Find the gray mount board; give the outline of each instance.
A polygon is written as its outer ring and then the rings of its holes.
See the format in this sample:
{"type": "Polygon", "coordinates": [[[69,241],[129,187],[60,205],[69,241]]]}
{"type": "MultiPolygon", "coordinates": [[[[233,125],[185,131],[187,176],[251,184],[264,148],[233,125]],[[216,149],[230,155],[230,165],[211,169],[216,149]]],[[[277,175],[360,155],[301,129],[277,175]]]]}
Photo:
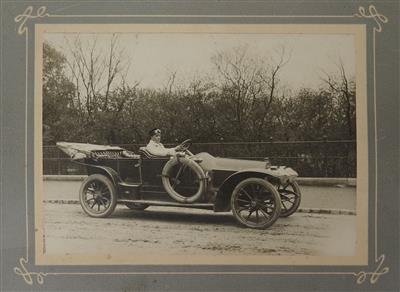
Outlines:
{"type": "Polygon", "coordinates": [[[399,1],[118,1],[1,1],[1,99],[0,103],[1,131],[0,189],[1,199],[1,257],[0,290],[7,291],[43,290],[48,291],[64,290],[73,291],[91,290],[100,291],[278,291],[399,291],[399,198],[399,92],[398,88],[399,72],[399,1]],[[245,26],[249,24],[335,24],[365,24],[366,73],[367,107],[366,113],[368,150],[367,154],[368,174],[366,178],[368,189],[368,260],[366,265],[281,264],[236,265],[156,265],[96,264],[90,265],[36,264],[35,248],[38,243],[35,206],[35,129],[37,134],[35,115],[35,90],[37,86],[35,79],[35,28],[41,24],[51,25],[90,24],[182,24],[239,24],[245,26]]]}

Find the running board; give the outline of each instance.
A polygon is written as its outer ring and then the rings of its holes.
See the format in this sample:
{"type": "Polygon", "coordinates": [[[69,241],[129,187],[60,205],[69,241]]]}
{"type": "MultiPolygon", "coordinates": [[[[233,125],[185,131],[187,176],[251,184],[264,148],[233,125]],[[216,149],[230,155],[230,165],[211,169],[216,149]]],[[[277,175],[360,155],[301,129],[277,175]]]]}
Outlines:
{"type": "Polygon", "coordinates": [[[123,182],[119,182],[118,184],[119,186],[128,187],[136,188],[142,186],[139,184],[131,183],[123,182]]]}
{"type": "Polygon", "coordinates": [[[155,206],[179,207],[193,208],[200,209],[214,210],[214,206],[213,204],[205,203],[189,203],[191,204],[184,203],[186,204],[175,202],[169,202],[150,200],[135,200],[124,199],[116,201],[119,203],[137,203],[150,205],[155,206]]]}

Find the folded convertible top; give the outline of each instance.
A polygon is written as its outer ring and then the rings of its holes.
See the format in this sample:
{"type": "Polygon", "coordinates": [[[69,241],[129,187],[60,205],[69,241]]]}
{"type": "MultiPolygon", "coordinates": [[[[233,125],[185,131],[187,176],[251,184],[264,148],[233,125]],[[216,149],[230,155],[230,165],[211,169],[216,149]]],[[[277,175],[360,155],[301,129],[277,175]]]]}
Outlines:
{"type": "Polygon", "coordinates": [[[81,159],[90,156],[93,152],[102,151],[106,151],[119,152],[126,151],[123,148],[116,146],[101,145],[85,143],[81,143],[61,142],[57,142],[56,144],[58,148],[68,155],[73,159],[81,159]]]}

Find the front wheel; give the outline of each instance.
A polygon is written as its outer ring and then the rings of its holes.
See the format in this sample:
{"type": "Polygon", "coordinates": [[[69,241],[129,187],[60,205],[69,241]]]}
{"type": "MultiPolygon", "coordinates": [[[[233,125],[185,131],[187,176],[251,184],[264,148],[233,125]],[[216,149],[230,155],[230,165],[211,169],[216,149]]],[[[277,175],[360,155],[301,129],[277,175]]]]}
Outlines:
{"type": "Polygon", "coordinates": [[[297,182],[294,181],[283,186],[281,185],[278,186],[277,189],[280,195],[281,199],[281,212],[280,216],[283,217],[287,217],[291,215],[296,212],[300,205],[301,199],[301,194],[300,189],[297,182]]]}
{"type": "Polygon", "coordinates": [[[232,213],[239,222],[247,227],[259,229],[265,229],[274,224],[279,217],[281,209],[281,203],[279,194],[272,184],[265,180],[258,178],[249,178],[239,183],[235,188],[232,194],[231,201],[231,205],[232,213]]]}
{"type": "Polygon", "coordinates": [[[81,186],[79,194],[80,203],[82,208],[89,216],[99,218],[106,217],[110,216],[115,209],[117,201],[117,199],[115,187],[112,183],[106,176],[98,174],[94,174],[85,179],[81,186]]]}

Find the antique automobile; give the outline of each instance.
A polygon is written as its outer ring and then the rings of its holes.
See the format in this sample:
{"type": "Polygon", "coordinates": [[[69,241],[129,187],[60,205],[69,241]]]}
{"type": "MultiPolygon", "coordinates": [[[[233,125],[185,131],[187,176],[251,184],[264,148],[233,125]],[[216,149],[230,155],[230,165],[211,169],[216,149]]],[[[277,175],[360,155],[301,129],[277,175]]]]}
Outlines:
{"type": "Polygon", "coordinates": [[[88,176],[81,185],[79,196],[80,203],[83,209],[91,217],[106,217],[111,215],[118,204],[124,204],[129,208],[135,210],[143,210],[150,206],[166,206],[208,209],[217,212],[232,212],[237,221],[243,225],[251,228],[264,229],[270,227],[280,217],[288,217],[298,209],[301,198],[300,190],[296,181],[297,173],[289,167],[281,166],[271,166],[268,161],[256,161],[215,157],[205,152],[194,155],[189,150],[192,140],[187,140],[178,145],[185,152],[169,157],[162,157],[151,155],[144,146],[139,149],[139,155],[119,147],[79,143],[58,142],[57,146],[77,163],[86,166],[88,176]]]}

